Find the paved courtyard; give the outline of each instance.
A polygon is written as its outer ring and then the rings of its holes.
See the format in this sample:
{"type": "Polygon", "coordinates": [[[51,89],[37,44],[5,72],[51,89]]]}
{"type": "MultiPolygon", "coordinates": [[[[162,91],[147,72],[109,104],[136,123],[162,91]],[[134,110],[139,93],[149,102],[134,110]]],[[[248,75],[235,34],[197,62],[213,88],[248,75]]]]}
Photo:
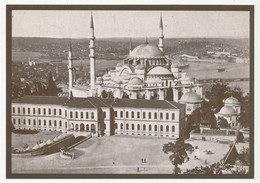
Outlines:
{"type": "MultiPolygon", "coordinates": [[[[113,136],[109,137],[99,137],[101,138],[94,137],[78,146],[73,151],[75,154],[75,160],[67,159],[62,159],[58,153],[42,156],[27,157],[19,155],[12,155],[12,169],[13,173],[70,173],[74,174],[87,173],[93,173],[97,174],[101,173],[116,174],[135,174],[139,173],[150,174],[168,174],[172,173],[173,166],[169,160],[168,155],[163,153],[162,148],[164,144],[174,140],[163,138],[140,137],[128,136],[113,136]],[[141,158],[146,159],[146,163],[141,162],[141,158]]],[[[230,145],[226,144],[222,144],[214,142],[197,140],[195,141],[186,141],[199,148],[191,154],[189,154],[190,160],[181,166],[182,171],[192,168],[196,166],[205,165],[205,159],[210,164],[221,160],[228,151],[230,145]],[[205,150],[210,150],[213,154],[207,154],[205,150]]],[[[13,135],[13,143],[17,138],[13,135]]]]}

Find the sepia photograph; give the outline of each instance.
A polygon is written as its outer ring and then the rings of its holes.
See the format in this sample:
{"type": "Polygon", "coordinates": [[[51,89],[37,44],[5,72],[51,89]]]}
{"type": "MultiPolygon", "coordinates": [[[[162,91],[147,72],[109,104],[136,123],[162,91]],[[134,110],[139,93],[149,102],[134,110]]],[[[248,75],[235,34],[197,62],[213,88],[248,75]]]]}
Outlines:
{"type": "Polygon", "coordinates": [[[7,5],[6,16],[7,83],[6,154],[7,178],[188,178],[254,178],[254,6],[250,5],[197,6],[193,5],[97,5],[57,6],[33,5],[24,6],[18,5],[7,5]]]}

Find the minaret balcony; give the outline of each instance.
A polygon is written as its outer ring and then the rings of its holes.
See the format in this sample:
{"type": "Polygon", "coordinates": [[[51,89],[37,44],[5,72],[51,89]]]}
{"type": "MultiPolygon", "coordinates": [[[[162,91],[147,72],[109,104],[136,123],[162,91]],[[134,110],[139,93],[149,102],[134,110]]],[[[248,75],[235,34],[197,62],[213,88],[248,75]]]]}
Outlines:
{"type": "Polygon", "coordinates": [[[93,55],[90,55],[89,53],[89,58],[95,58],[97,56],[93,55]]]}
{"type": "Polygon", "coordinates": [[[95,49],[96,47],[97,46],[90,45],[89,48],[91,49],[95,49]]]}
{"type": "Polygon", "coordinates": [[[89,39],[94,40],[95,40],[95,36],[93,36],[89,39]]]}
{"type": "Polygon", "coordinates": [[[163,39],[164,39],[164,36],[162,35],[158,38],[163,39]]]}

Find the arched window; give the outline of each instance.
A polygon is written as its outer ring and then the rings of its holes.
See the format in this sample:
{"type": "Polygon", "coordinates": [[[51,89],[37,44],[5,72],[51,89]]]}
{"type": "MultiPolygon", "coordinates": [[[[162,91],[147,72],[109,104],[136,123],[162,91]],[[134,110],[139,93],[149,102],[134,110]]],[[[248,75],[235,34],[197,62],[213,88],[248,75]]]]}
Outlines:
{"type": "Polygon", "coordinates": [[[123,123],[121,123],[121,129],[123,129],[123,123]]]}
{"type": "Polygon", "coordinates": [[[59,121],[59,126],[62,126],[62,121],[59,121]]]}
{"type": "Polygon", "coordinates": [[[118,124],[117,123],[113,124],[115,125],[115,129],[119,128],[118,127],[118,124]]]}
{"type": "Polygon", "coordinates": [[[87,133],[89,130],[89,125],[87,123],[86,128],[87,133]]]}
{"type": "Polygon", "coordinates": [[[140,124],[137,125],[137,130],[140,130],[140,124]]]}
{"type": "Polygon", "coordinates": [[[144,123],[143,127],[143,131],[146,131],[146,125],[144,123]]]}
{"type": "Polygon", "coordinates": [[[160,126],[160,131],[163,131],[163,125],[160,126]]]}
{"type": "Polygon", "coordinates": [[[132,124],[132,130],[134,130],[134,124],[132,124]]]}
{"type": "Polygon", "coordinates": [[[94,119],[94,112],[91,112],[91,118],[94,119]]]}
{"type": "Polygon", "coordinates": [[[156,133],[157,129],[157,125],[154,126],[154,130],[156,133]]]}
{"type": "Polygon", "coordinates": [[[127,122],[126,126],[126,130],[129,130],[129,124],[127,122]]]}
{"type": "Polygon", "coordinates": [[[172,113],[172,120],[175,120],[175,113],[172,113]]]}
{"type": "Polygon", "coordinates": [[[166,132],[169,132],[169,126],[167,124],[166,128],[166,132]]]}
{"type": "Polygon", "coordinates": [[[175,132],[175,126],[172,126],[172,132],[175,132]]]}
{"type": "Polygon", "coordinates": [[[95,133],[95,125],[93,124],[91,124],[91,132],[95,133]]]}
{"type": "Polygon", "coordinates": [[[57,126],[57,123],[55,119],[54,122],[54,126],[57,126]]]}
{"type": "Polygon", "coordinates": [[[18,119],[18,123],[20,126],[21,123],[20,119],[18,119]]]}
{"type": "Polygon", "coordinates": [[[153,130],[152,129],[152,126],[150,124],[149,126],[149,131],[153,130]]]}
{"type": "Polygon", "coordinates": [[[34,118],[33,123],[33,125],[36,125],[36,120],[34,118]]]}

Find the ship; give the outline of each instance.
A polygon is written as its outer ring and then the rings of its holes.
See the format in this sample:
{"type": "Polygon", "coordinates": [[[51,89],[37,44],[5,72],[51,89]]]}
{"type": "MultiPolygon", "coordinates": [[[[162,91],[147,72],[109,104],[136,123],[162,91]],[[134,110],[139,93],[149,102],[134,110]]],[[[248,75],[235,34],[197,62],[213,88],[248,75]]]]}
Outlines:
{"type": "Polygon", "coordinates": [[[217,71],[220,72],[224,72],[226,70],[224,66],[225,65],[222,65],[218,67],[217,71]]]}

